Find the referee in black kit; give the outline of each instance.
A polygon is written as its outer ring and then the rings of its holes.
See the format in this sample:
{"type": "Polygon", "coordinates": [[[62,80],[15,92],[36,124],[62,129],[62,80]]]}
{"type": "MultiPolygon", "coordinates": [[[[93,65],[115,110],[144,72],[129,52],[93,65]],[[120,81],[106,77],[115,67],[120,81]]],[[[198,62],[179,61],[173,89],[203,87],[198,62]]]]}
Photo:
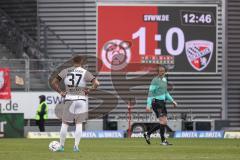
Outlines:
{"type": "Polygon", "coordinates": [[[166,67],[162,65],[161,65],[157,67],[158,73],[156,77],[154,77],[151,83],[149,88],[149,92],[148,96],[147,103],[146,111],[149,112],[151,111],[151,107],[154,112],[159,120],[159,122],[160,124],[150,129],[148,132],[144,133],[144,137],[147,143],[150,144],[150,136],[151,134],[159,129],[160,129],[161,143],[161,145],[165,145],[163,146],[169,145],[173,145],[167,141],[164,135],[167,124],[167,114],[166,101],[169,101],[173,103],[174,107],[178,106],[177,105],[177,104],[169,93],[167,89],[167,78],[165,77],[166,71],[166,67]]]}

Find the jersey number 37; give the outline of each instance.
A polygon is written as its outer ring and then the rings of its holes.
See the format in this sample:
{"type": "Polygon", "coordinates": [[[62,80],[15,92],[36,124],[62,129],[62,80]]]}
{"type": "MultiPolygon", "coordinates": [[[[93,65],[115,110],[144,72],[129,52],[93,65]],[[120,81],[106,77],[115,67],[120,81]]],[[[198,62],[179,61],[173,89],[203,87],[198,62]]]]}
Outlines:
{"type": "Polygon", "coordinates": [[[66,75],[68,76],[67,77],[68,87],[75,87],[79,86],[80,80],[81,82],[82,74],[78,74],[70,73],[66,75]]]}

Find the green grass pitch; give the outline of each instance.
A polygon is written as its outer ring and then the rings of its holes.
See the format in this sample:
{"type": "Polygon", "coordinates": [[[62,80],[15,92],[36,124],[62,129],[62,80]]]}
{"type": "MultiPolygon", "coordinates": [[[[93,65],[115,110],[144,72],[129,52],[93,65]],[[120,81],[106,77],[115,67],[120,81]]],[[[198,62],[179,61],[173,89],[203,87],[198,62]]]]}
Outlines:
{"type": "Polygon", "coordinates": [[[53,152],[48,151],[48,143],[54,139],[43,139],[39,140],[27,139],[0,139],[0,160],[240,160],[240,140],[228,139],[170,139],[168,140],[174,144],[173,146],[161,146],[159,143],[159,139],[151,139],[151,145],[146,144],[144,138],[120,139],[85,139],[81,140],[79,153],[72,152],[74,139],[67,139],[66,141],[65,152],[61,153],[53,152]]]}

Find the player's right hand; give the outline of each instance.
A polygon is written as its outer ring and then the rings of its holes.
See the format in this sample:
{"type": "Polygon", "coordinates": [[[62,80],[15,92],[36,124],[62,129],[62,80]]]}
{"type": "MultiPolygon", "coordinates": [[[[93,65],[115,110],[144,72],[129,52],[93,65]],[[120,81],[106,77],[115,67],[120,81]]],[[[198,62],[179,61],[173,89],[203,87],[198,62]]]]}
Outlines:
{"type": "Polygon", "coordinates": [[[65,92],[67,91],[61,91],[60,94],[62,97],[65,97],[67,93],[65,92]]]}
{"type": "Polygon", "coordinates": [[[84,88],[83,91],[85,94],[86,95],[88,95],[90,92],[90,88],[84,88]]]}
{"type": "Polygon", "coordinates": [[[151,112],[151,109],[147,107],[146,108],[146,112],[151,112]]]}

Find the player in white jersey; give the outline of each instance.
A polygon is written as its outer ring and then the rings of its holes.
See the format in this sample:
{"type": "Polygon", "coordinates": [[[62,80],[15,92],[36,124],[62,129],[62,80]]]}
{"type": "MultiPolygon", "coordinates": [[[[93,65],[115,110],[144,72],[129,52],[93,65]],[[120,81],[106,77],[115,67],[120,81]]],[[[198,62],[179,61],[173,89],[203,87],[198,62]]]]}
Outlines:
{"type": "Polygon", "coordinates": [[[80,56],[75,56],[73,59],[73,66],[62,70],[52,81],[51,84],[54,90],[56,90],[61,96],[65,97],[64,105],[64,109],[62,113],[62,124],[60,132],[60,142],[62,147],[58,150],[61,152],[65,151],[64,150],[64,145],[66,137],[69,122],[70,123],[71,123],[75,122],[76,126],[75,137],[75,142],[73,150],[76,152],[80,152],[78,146],[81,138],[82,130],[82,122],[87,119],[88,111],[88,93],[95,90],[99,86],[99,82],[90,72],[80,66],[83,62],[83,58],[80,56]],[[63,91],[60,87],[60,81],[63,80],[64,82],[65,87],[65,91],[63,91]],[[92,83],[92,87],[91,88],[87,88],[87,82],[91,82],[92,83]]]}

